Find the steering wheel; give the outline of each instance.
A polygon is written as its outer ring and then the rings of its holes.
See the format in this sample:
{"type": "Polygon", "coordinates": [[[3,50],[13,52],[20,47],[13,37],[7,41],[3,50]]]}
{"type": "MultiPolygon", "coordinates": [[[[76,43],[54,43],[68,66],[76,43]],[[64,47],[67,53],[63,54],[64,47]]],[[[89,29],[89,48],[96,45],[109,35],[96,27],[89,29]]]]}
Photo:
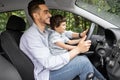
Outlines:
{"type": "Polygon", "coordinates": [[[95,23],[91,23],[91,25],[87,33],[87,37],[86,40],[89,40],[91,37],[95,28],[95,23]]]}
{"type": "MultiPolygon", "coordinates": [[[[91,25],[87,33],[87,37],[86,40],[89,40],[91,37],[95,28],[95,23],[91,23],[91,25]]],[[[88,55],[90,55],[95,52],[93,51],[89,51],[83,54],[88,55]]]]}

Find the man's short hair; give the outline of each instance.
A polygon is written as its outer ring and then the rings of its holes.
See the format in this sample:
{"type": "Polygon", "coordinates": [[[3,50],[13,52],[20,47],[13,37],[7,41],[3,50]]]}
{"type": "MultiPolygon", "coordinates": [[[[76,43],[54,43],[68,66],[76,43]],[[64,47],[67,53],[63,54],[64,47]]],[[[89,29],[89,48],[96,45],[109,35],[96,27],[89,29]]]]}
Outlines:
{"type": "Polygon", "coordinates": [[[43,0],[33,0],[29,2],[28,7],[28,13],[33,19],[32,13],[40,9],[39,6],[40,5],[45,4],[45,1],[43,0]]]}

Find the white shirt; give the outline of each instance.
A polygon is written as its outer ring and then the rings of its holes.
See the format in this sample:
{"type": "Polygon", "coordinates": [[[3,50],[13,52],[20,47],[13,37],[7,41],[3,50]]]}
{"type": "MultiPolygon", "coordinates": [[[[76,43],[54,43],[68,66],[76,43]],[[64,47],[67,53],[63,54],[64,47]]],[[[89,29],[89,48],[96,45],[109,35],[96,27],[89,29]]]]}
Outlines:
{"type": "MultiPolygon", "coordinates": [[[[59,69],[68,63],[70,59],[69,53],[68,52],[64,54],[53,56],[50,52],[48,42],[48,37],[51,32],[50,30],[45,30],[45,32],[43,33],[40,31],[36,25],[37,24],[32,23],[34,24],[27,30],[25,32],[22,36],[20,42],[20,48],[32,61],[34,65],[34,74],[35,80],[49,80],[49,74],[50,70],[55,70],[59,69]]],[[[70,36],[70,33],[68,32],[66,32],[66,36],[67,34],[70,38],[71,37],[72,33],[70,36]]]]}
{"type": "Polygon", "coordinates": [[[70,40],[69,39],[65,34],[66,33],[63,33],[61,34],[55,31],[54,31],[50,34],[49,39],[49,47],[52,54],[55,55],[63,54],[69,51],[65,49],[56,45],[55,43],[58,42],[68,43],[66,42],[70,40]]]}

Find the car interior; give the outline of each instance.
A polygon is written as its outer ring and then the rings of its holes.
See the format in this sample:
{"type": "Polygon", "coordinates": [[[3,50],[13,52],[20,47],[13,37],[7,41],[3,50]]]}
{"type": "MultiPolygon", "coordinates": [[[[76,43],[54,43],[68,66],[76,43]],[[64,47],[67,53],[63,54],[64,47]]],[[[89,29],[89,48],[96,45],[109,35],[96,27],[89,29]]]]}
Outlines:
{"type": "MultiPolygon", "coordinates": [[[[88,56],[88,57],[92,63],[103,75],[107,80],[120,80],[120,27],[118,19],[116,24],[113,24],[110,22],[101,18],[98,16],[86,10],[83,10],[81,7],[75,6],[75,2],[79,2],[84,1],[85,0],[45,0],[45,1],[47,5],[50,9],[58,9],[68,11],[81,16],[91,21],[90,25],[89,30],[87,34],[87,39],[90,39],[92,42],[92,44],[89,51],[81,55],[85,55],[88,56]]],[[[35,80],[34,77],[34,66],[30,59],[20,50],[19,45],[20,40],[21,36],[26,29],[27,22],[25,22],[25,21],[22,17],[14,15],[11,15],[6,22],[5,30],[3,30],[0,34],[0,80],[35,80]]],[[[8,11],[8,12],[12,10],[19,10],[23,9],[25,11],[27,20],[28,20],[29,24],[29,27],[32,23],[32,21],[31,19],[28,15],[27,10],[27,5],[30,0],[19,0],[21,1],[15,0],[6,0],[2,1],[0,0],[0,13],[2,13],[8,11]]],[[[77,77],[73,80],[79,80],[79,78],[77,77]]],[[[90,2],[87,0],[86,0],[86,1],[90,2]]],[[[79,5],[81,3],[77,4],[79,5]]],[[[84,7],[86,6],[81,6],[84,7]]],[[[111,20],[112,22],[112,17],[111,20]]],[[[89,0],[91,1],[93,0],[89,0]]],[[[111,1],[113,0],[109,0],[111,1]]],[[[117,1],[119,0],[115,0],[117,1]]]]}

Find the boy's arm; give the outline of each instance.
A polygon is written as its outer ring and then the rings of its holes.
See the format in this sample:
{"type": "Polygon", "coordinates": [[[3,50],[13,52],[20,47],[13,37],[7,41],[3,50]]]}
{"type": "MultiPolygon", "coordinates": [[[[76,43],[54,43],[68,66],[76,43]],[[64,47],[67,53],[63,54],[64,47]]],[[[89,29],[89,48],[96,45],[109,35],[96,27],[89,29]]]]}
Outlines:
{"type": "Polygon", "coordinates": [[[88,29],[87,29],[81,33],[73,32],[72,34],[72,38],[81,38],[85,36],[88,31],[88,29]]]}
{"type": "Polygon", "coordinates": [[[67,44],[74,45],[74,44],[78,44],[80,40],[81,39],[73,39],[75,40],[71,40],[67,41],[67,44]]]}
{"type": "Polygon", "coordinates": [[[63,48],[67,50],[71,50],[75,48],[76,46],[69,45],[59,41],[54,43],[56,44],[56,45],[63,48]]]}

